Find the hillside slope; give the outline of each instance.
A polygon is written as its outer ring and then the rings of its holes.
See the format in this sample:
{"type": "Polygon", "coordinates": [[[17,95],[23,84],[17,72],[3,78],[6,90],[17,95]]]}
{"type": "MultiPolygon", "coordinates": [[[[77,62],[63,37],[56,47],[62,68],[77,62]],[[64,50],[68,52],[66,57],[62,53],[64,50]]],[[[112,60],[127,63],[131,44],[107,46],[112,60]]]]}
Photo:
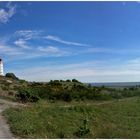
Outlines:
{"type": "Polygon", "coordinates": [[[16,109],[12,108],[5,111],[4,114],[8,120],[12,131],[15,135],[21,138],[140,138],[140,121],[139,123],[140,117],[140,97],[132,97],[130,98],[122,99],[118,101],[107,101],[101,104],[90,102],[87,106],[84,102],[74,106],[73,107],[73,103],[66,107],[61,105],[63,103],[49,103],[45,101],[41,101],[36,104],[32,104],[32,105],[27,107],[16,109]]]}
{"type": "Polygon", "coordinates": [[[4,76],[0,76],[0,96],[1,98],[5,98],[14,99],[15,97],[15,95],[20,87],[26,87],[28,83],[29,82],[27,82],[23,80],[19,80],[11,78],[6,77],[4,76]]]}

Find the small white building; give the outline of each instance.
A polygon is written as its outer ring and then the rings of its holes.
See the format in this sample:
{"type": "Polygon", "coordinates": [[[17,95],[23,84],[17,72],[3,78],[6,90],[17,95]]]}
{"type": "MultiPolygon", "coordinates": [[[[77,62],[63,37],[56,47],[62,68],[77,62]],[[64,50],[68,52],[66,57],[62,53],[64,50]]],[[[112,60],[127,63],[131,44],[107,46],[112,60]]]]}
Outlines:
{"type": "Polygon", "coordinates": [[[0,59],[0,76],[4,76],[3,63],[2,59],[0,59]]]}

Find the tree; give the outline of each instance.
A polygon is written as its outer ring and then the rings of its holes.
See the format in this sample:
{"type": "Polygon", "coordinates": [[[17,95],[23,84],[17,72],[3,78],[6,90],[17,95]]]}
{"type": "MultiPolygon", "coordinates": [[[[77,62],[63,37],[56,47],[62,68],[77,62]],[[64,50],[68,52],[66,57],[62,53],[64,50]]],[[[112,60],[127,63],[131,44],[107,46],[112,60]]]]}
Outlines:
{"type": "Polygon", "coordinates": [[[16,74],[12,73],[6,73],[5,77],[11,78],[17,80],[19,80],[19,78],[14,75],[16,74]]]}
{"type": "Polygon", "coordinates": [[[75,79],[72,79],[72,82],[78,82],[79,84],[79,81],[75,79]]]}
{"type": "Polygon", "coordinates": [[[71,82],[71,80],[67,79],[66,82],[71,82]]]}

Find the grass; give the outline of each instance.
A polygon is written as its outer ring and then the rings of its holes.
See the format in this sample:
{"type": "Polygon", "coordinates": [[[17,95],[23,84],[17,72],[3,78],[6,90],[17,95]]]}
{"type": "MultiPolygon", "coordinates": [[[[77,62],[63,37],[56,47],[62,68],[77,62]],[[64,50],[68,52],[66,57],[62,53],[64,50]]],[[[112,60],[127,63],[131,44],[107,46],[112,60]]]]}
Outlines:
{"type": "Polygon", "coordinates": [[[0,99],[3,99],[11,101],[16,101],[15,97],[10,96],[12,97],[5,96],[1,96],[0,94],[0,99]]]}
{"type": "Polygon", "coordinates": [[[17,137],[22,138],[140,138],[140,97],[129,98],[110,102],[110,101],[102,104],[91,102],[83,103],[85,102],[74,103],[74,102],[67,104],[63,102],[49,103],[45,101],[41,101],[37,103],[31,104],[30,106],[22,108],[11,108],[6,110],[3,114],[7,119],[10,125],[12,131],[17,137]],[[76,135],[83,126],[83,123],[86,118],[87,122],[86,126],[89,130],[89,132],[85,134],[76,135]]]}

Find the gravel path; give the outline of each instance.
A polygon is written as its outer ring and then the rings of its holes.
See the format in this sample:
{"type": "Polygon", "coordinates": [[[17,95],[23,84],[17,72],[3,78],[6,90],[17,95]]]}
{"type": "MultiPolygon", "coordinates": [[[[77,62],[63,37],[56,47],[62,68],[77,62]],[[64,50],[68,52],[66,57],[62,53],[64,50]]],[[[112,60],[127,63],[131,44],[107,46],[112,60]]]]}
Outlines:
{"type": "Polygon", "coordinates": [[[10,107],[13,107],[23,105],[21,104],[10,101],[2,99],[0,99],[0,139],[14,139],[13,135],[12,134],[10,131],[9,126],[6,121],[4,117],[3,115],[2,117],[2,112],[6,109],[10,107]]]}

